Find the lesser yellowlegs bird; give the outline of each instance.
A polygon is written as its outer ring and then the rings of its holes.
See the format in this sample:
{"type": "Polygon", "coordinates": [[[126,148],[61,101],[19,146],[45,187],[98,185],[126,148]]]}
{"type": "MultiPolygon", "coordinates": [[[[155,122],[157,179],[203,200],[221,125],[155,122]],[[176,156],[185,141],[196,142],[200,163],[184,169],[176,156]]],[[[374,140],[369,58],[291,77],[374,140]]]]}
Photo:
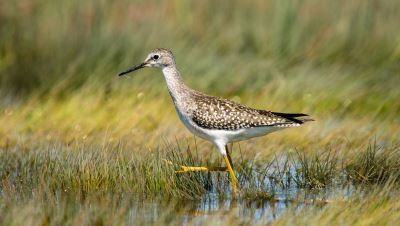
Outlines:
{"type": "MultiPolygon", "coordinates": [[[[301,118],[308,115],[301,113],[283,113],[254,109],[232,101],[218,97],[210,96],[194,90],[185,85],[178,70],[174,57],[171,51],[167,49],[159,48],[152,51],[142,63],[127,70],[118,75],[121,76],[145,67],[155,67],[161,69],[167,83],[168,89],[180,119],[187,128],[194,134],[215,144],[224,159],[231,178],[232,187],[232,191],[235,195],[237,188],[237,182],[227,144],[234,142],[245,140],[255,137],[262,136],[280,129],[299,126],[305,122],[313,119],[301,118]]],[[[210,169],[206,167],[181,166],[180,172],[199,171],[209,171],[210,169]]]]}

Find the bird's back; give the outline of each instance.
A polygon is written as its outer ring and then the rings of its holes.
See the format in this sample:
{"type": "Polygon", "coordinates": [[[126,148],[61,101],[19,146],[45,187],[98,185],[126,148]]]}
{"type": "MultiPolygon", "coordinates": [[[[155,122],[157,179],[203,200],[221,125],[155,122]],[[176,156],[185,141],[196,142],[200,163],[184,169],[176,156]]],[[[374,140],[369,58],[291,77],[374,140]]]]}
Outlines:
{"type": "Polygon", "coordinates": [[[298,113],[290,114],[254,109],[227,99],[206,95],[199,92],[193,92],[191,95],[193,109],[191,113],[191,119],[199,126],[204,129],[223,130],[230,130],[232,131],[242,129],[261,127],[290,127],[297,126],[311,119],[300,119],[297,117],[307,116],[306,114],[298,113]]]}

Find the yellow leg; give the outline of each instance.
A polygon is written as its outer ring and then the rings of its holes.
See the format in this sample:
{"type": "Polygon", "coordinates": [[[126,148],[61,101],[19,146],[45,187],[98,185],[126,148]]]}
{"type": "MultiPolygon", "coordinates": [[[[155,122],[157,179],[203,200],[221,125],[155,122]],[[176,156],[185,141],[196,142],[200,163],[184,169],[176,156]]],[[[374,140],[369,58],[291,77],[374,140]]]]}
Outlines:
{"type": "Polygon", "coordinates": [[[180,165],[181,169],[182,170],[174,171],[177,173],[194,172],[205,171],[212,172],[223,171],[227,171],[227,167],[202,167],[186,166],[180,165]]]}
{"type": "Polygon", "coordinates": [[[229,155],[224,155],[224,159],[226,163],[228,170],[230,174],[232,186],[232,193],[236,195],[237,189],[237,182],[235,174],[233,170],[229,155]]]}
{"type": "Polygon", "coordinates": [[[205,167],[200,167],[186,166],[182,166],[181,164],[180,168],[181,166],[181,170],[175,171],[177,173],[189,172],[202,171],[210,171],[209,168],[205,167]]]}
{"type": "MultiPolygon", "coordinates": [[[[188,166],[180,165],[181,170],[174,171],[177,173],[193,172],[210,171],[227,171],[227,167],[204,167],[188,166]]],[[[163,159],[167,164],[172,165],[174,164],[170,161],[165,159],[163,159]]]]}

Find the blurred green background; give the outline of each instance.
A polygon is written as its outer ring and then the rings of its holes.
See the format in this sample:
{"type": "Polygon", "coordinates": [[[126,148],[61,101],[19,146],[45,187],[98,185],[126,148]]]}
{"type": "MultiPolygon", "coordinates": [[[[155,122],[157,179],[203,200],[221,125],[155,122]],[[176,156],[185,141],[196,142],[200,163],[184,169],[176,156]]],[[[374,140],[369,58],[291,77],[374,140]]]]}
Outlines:
{"type": "MultiPolygon", "coordinates": [[[[314,0],[298,1],[188,1],[184,0],[168,1],[75,1],[24,0],[1,2],[0,21],[0,60],[1,85],[3,92],[19,96],[38,91],[45,93],[56,88],[62,91],[78,89],[87,84],[103,86],[119,71],[142,60],[151,49],[158,47],[169,48],[174,52],[187,80],[209,91],[236,93],[251,88],[260,89],[267,84],[274,70],[280,70],[284,72],[300,65],[317,68],[328,66],[340,66],[352,71],[353,81],[373,70],[375,75],[366,86],[372,88],[383,83],[390,88],[395,88],[393,81],[394,77],[399,75],[400,45],[400,32],[398,28],[400,4],[396,1],[318,1],[314,0]],[[380,73],[374,72],[377,68],[381,69],[380,73]]],[[[162,80],[141,75],[137,79],[141,82],[156,84],[162,80]]],[[[326,72],[319,74],[320,78],[326,76],[326,72]]]]}

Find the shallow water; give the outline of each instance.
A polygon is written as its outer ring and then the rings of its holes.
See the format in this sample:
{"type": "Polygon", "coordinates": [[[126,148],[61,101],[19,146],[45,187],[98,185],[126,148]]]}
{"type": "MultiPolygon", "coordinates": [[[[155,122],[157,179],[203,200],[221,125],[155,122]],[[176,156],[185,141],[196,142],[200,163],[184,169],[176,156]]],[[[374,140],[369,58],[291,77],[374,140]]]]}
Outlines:
{"type": "Polygon", "coordinates": [[[215,193],[211,192],[205,195],[199,200],[181,200],[176,202],[171,199],[171,203],[166,205],[159,202],[146,200],[137,202],[131,207],[129,220],[128,218],[126,223],[135,225],[138,219],[146,218],[145,222],[150,223],[154,223],[161,217],[165,217],[165,215],[172,215],[173,221],[182,225],[194,225],[213,224],[208,220],[212,219],[215,220],[214,216],[218,218],[225,216],[229,216],[234,219],[240,219],[249,222],[265,224],[272,222],[280,217],[287,209],[298,210],[315,206],[323,207],[331,202],[346,201],[350,196],[354,190],[353,186],[349,185],[344,187],[327,188],[318,190],[302,189],[298,189],[294,187],[283,189],[276,191],[270,199],[258,197],[248,198],[239,196],[235,199],[231,198],[222,197],[215,193]],[[170,212],[164,212],[169,208],[173,210],[170,212]]]}

